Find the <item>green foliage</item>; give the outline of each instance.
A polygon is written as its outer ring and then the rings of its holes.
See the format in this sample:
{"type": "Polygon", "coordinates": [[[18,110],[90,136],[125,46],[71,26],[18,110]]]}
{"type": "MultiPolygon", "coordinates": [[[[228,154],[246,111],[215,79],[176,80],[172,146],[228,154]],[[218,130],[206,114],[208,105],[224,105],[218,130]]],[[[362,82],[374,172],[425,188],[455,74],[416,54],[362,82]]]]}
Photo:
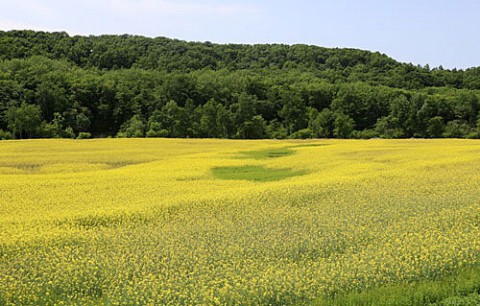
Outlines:
{"type": "Polygon", "coordinates": [[[266,129],[266,132],[269,138],[276,139],[284,139],[288,136],[286,128],[276,119],[275,119],[270,122],[266,129]]]}
{"type": "Polygon", "coordinates": [[[336,305],[340,306],[347,305],[394,305],[403,306],[428,305],[432,306],[469,305],[477,305],[480,301],[480,269],[476,266],[460,269],[444,279],[434,280],[429,280],[367,289],[357,292],[342,292],[334,296],[317,301],[315,305],[336,305]]]}
{"type": "Polygon", "coordinates": [[[147,131],[146,136],[146,137],[151,138],[160,138],[158,137],[164,138],[169,136],[169,134],[168,130],[164,129],[155,129],[151,128],[151,129],[147,131]]]}
{"type": "Polygon", "coordinates": [[[71,136],[67,134],[65,130],[65,120],[63,116],[59,113],[57,111],[55,114],[54,112],[54,117],[51,123],[45,123],[45,121],[41,127],[43,136],[43,137],[52,138],[60,138],[67,137],[71,136]]]}
{"type": "Polygon", "coordinates": [[[436,138],[441,137],[445,131],[445,126],[443,118],[440,116],[436,116],[434,117],[429,119],[428,124],[427,133],[429,137],[436,138]]]}
{"type": "Polygon", "coordinates": [[[306,174],[302,171],[296,171],[288,168],[280,169],[273,169],[267,168],[260,166],[231,166],[229,167],[217,167],[212,169],[212,173],[216,178],[226,180],[245,180],[262,182],[283,180],[287,178],[306,174]]]}
{"type": "Polygon", "coordinates": [[[453,296],[432,305],[439,306],[456,306],[460,305],[467,306],[475,306],[480,305],[480,293],[473,293],[466,296],[453,296]]]}
{"type": "Polygon", "coordinates": [[[479,138],[480,140],[480,118],[478,118],[476,126],[476,130],[472,132],[471,136],[472,135],[473,135],[475,136],[471,138],[479,138]]]}
{"type": "Polygon", "coordinates": [[[66,128],[63,135],[65,135],[62,137],[67,138],[71,138],[71,139],[75,138],[75,134],[73,128],[71,128],[70,126],[66,128]]]}
{"type": "Polygon", "coordinates": [[[224,119],[221,115],[224,110],[223,106],[215,101],[216,100],[211,99],[202,107],[197,109],[200,119],[199,126],[199,132],[202,137],[208,137],[210,138],[215,137],[220,138],[224,132],[225,125],[222,119],[224,119]]]}
{"type": "Polygon", "coordinates": [[[376,138],[380,136],[378,132],[376,130],[372,129],[366,129],[362,131],[353,130],[351,137],[353,138],[360,139],[367,139],[376,138]]]}
{"type": "Polygon", "coordinates": [[[478,125],[480,106],[480,68],[452,71],[441,68],[428,68],[399,63],[382,54],[352,49],[331,49],[302,45],[223,45],[124,35],[119,36],[107,35],[96,37],[69,36],[65,33],[49,33],[29,31],[0,32],[0,129],[8,131],[18,138],[35,137],[71,137],[82,132],[90,133],[94,137],[204,137],[227,138],[363,138],[380,136],[386,138],[433,137],[456,137],[479,138],[478,125]]]}
{"type": "Polygon", "coordinates": [[[87,139],[91,138],[91,134],[88,132],[80,132],[77,137],[77,139],[87,139]]]}
{"type": "Polygon", "coordinates": [[[399,128],[399,122],[398,118],[394,118],[394,117],[389,116],[387,117],[383,117],[377,120],[377,122],[375,125],[375,132],[380,136],[383,138],[400,138],[404,136],[404,132],[399,128]]]}
{"type": "Polygon", "coordinates": [[[282,91],[281,96],[283,106],[278,115],[282,118],[285,125],[289,134],[291,134],[301,129],[305,128],[306,124],[306,106],[300,95],[293,91],[288,90],[286,91],[282,91]]]}
{"type": "Polygon", "coordinates": [[[337,138],[349,138],[351,135],[354,129],[354,122],[352,118],[351,119],[348,115],[341,113],[337,113],[339,114],[335,114],[335,119],[334,124],[333,135],[337,138]]]}
{"type": "Polygon", "coordinates": [[[135,114],[132,118],[123,124],[118,134],[117,133],[117,137],[121,138],[123,137],[132,138],[139,137],[143,137],[144,135],[145,126],[140,116],[135,114]]]}
{"type": "Polygon", "coordinates": [[[280,148],[276,149],[268,149],[264,150],[248,151],[241,152],[241,158],[248,158],[260,160],[273,158],[277,158],[291,155],[295,153],[294,151],[288,148],[280,148]]]}
{"type": "Polygon", "coordinates": [[[299,130],[291,134],[289,138],[294,139],[307,139],[312,138],[313,135],[311,130],[308,128],[304,128],[306,129],[299,130]]]}
{"type": "Polygon", "coordinates": [[[244,121],[242,125],[239,127],[239,131],[238,132],[240,136],[241,134],[241,138],[250,139],[258,139],[265,138],[266,136],[266,123],[262,116],[260,115],[256,115],[251,118],[251,119],[244,121]]]}
{"type": "Polygon", "coordinates": [[[331,138],[333,135],[334,126],[335,118],[334,113],[330,109],[326,108],[321,111],[318,115],[316,112],[311,113],[311,116],[309,124],[310,129],[314,137],[321,138],[331,138]]]}
{"type": "Polygon", "coordinates": [[[5,131],[0,129],[0,140],[8,140],[13,139],[13,135],[9,131],[5,131]]]}
{"type": "Polygon", "coordinates": [[[29,138],[33,137],[37,131],[41,122],[41,111],[39,106],[30,104],[22,103],[20,107],[13,106],[6,110],[6,114],[8,126],[12,132],[22,138],[26,136],[29,138]]]}
{"type": "Polygon", "coordinates": [[[448,122],[445,128],[444,136],[448,138],[462,138],[467,136],[470,132],[470,128],[468,124],[459,120],[453,120],[448,122]]]}

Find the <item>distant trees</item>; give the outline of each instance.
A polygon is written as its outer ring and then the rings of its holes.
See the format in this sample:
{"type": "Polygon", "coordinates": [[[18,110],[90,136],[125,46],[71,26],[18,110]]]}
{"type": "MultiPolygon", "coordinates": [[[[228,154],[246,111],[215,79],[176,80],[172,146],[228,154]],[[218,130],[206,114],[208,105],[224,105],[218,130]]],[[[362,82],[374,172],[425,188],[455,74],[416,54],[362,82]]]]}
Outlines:
{"type": "Polygon", "coordinates": [[[129,137],[127,138],[136,137],[144,137],[145,135],[145,126],[140,115],[134,115],[127,121],[123,124],[122,125],[119,132],[117,133],[117,137],[129,137]]]}
{"type": "Polygon", "coordinates": [[[153,39],[129,35],[89,37],[70,37],[65,33],[48,33],[28,31],[0,32],[0,138],[65,137],[78,138],[114,136],[123,137],[207,137],[230,138],[348,138],[457,137],[480,138],[480,68],[451,71],[439,68],[421,67],[399,63],[382,54],[350,49],[331,49],[302,45],[219,45],[208,43],[191,43],[163,38],[153,39]]]}
{"type": "Polygon", "coordinates": [[[480,114],[479,117],[477,121],[476,128],[476,132],[477,138],[480,138],[480,114]]]}
{"type": "Polygon", "coordinates": [[[310,115],[309,129],[312,131],[312,136],[318,138],[331,138],[333,135],[335,116],[333,112],[328,108],[326,108],[319,112],[316,109],[312,109],[310,115]]]}
{"type": "Polygon", "coordinates": [[[14,135],[20,138],[26,137],[31,138],[37,134],[40,126],[41,120],[41,108],[37,105],[27,105],[26,103],[22,103],[19,107],[13,106],[6,110],[6,116],[8,124],[8,128],[12,131],[14,135]]]}
{"type": "Polygon", "coordinates": [[[333,134],[336,138],[349,138],[351,135],[354,129],[354,125],[355,123],[352,118],[345,114],[339,113],[335,115],[333,134]]]}
{"type": "Polygon", "coordinates": [[[442,137],[442,136],[445,131],[445,126],[444,119],[440,116],[437,116],[430,118],[428,122],[427,132],[427,136],[434,138],[442,137]]]}

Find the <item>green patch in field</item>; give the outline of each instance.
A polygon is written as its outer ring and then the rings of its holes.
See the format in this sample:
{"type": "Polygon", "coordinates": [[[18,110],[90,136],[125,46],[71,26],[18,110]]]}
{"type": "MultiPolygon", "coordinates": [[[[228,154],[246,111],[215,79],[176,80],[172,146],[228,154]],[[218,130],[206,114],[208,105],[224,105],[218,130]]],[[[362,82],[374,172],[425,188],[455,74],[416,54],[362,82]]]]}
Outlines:
{"type": "Polygon", "coordinates": [[[265,182],[268,181],[276,181],[292,177],[306,174],[306,171],[297,171],[287,168],[277,169],[273,169],[267,168],[260,166],[231,166],[229,167],[216,167],[212,169],[214,176],[219,179],[230,180],[244,180],[265,182]]]}
{"type": "Polygon", "coordinates": [[[150,161],[130,161],[124,160],[126,161],[118,161],[110,162],[106,162],[107,165],[112,169],[120,168],[132,165],[136,165],[149,162],[150,161]]]}
{"type": "Polygon", "coordinates": [[[297,145],[289,146],[289,148],[299,148],[310,147],[314,147],[327,146],[327,144],[301,144],[297,145]]]}
{"type": "Polygon", "coordinates": [[[425,305],[436,306],[465,305],[480,305],[480,266],[469,266],[461,269],[444,278],[436,280],[427,280],[409,283],[367,289],[362,291],[354,292],[338,293],[331,296],[315,302],[314,305],[376,305],[421,306],[425,305]]]}
{"type": "Polygon", "coordinates": [[[17,174],[33,174],[74,173],[105,170],[120,168],[131,165],[135,165],[143,163],[139,161],[128,161],[102,162],[103,161],[95,162],[80,162],[49,163],[45,163],[41,164],[37,163],[0,164],[0,175],[17,174]]]}
{"type": "Polygon", "coordinates": [[[35,173],[39,169],[41,165],[37,164],[25,163],[19,163],[17,164],[0,164],[0,174],[26,174],[35,173]]]}
{"type": "Polygon", "coordinates": [[[248,151],[244,151],[240,152],[239,158],[254,159],[260,160],[267,159],[276,158],[293,155],[297,152],[293,149],[297,148],[327,146],[325,144],[297,144],[299,145],[294,145],[286,147],[268,149],[248,151]]]}
{"type": "Polygon", "coordinates": [[[269,149],[250,151],[244,151],[239,153],[243,154],[239,157],[242,158],[255,159],[260,160],[264,159],[277,158],[292,155],[296,152],[292,150],[284,147],[285,148],[279,148],[269,149]]]}

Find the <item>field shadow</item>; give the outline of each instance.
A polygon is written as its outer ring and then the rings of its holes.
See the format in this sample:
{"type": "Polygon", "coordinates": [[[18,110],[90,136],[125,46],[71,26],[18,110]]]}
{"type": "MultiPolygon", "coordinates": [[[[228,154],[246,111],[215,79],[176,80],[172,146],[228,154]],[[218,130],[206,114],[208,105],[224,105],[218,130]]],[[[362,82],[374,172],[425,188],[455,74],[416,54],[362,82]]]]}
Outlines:
{"type": "Polygon", "coordinates": [[[212,172],[214,176],[218,179],[227,180],[244,180],[262,182],[277,181],[292,177],[303,175],[307,173],[306,171],[294,170],[288,168],[274,169],[268,168],[261,166],[250,166],[234,166],[218,167],[212,168],[212,172]]]}
{"type": "Polygon", "coordinates": [[[248,151],[244,151],[238,152],[241,154],[237,158],[245,159],[249,159],[262,160],[267,159],[278,158],[292,155],[298,153],[293,149],[297,148],[312,147],[326,146],[326,144],[301,144],[295,145],[285,147],[269,149],[257,150],[248,151]]]}
{"type": "Polygon", "coordinates": [[[296,148],[313,147],[318,147],[327,146],[330,144],[301,144],[297,145],[290,146],[287,148],[296,148]]]}
{"type": "Polygon", "coordinates": [[[53,163],[43,163],[45,164],[32,163],[4,164],[0,163],[0,175],[19,174],[25,175],[36,174],[61,174],[97,171],[109,170],[121,168],[132,165],[136,165],[149,162],[130,161],[96,162],[75,162],[53,163]]]}
{"type": "Polygon", "coordinates": [[[252,159],[261,160],[266,159],[277,158],[292,155],[296,152],[286,147],[282,147],[284,148],[266,149],[262,150],[246,151],[238,152],[241,154],[237,157],[239,158],[246,159],[252,159]]]}

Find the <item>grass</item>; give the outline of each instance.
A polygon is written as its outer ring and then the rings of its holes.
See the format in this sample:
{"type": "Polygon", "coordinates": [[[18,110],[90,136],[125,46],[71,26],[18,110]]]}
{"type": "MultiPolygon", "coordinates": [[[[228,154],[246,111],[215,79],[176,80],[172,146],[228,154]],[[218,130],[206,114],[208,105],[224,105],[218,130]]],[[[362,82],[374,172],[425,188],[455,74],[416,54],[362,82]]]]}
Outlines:
{"type": "Polygon", "coordinates": [[[219,179],[228,180],[244,180],[265,182],[270,181],[277,181],[296,176],[306,174],[302,171],[295,171],[291,169],[287,168],[277,169],[268,168],[260,166],[228,166],[226,167],[216,167],[212,169],[214,176],[219,179]]]}
{"type": "Polygon", "coordinates": [[[327,144],[318,144],[315,143],[311,144],[301,144],[297,145],[289,146],[289,148],[297,148],[314,147],[327,146],[327,144]]]}
{"type": "Polygon", "coordinates": [[[270,159],[283,157],[292,155],[297,152],[291,149],[299,148],[312,147],[326,146],[326,144],[306,143],[307,144],[290,145],[292,146],[277,148],[257,150],[245,151],[240,152],[240,158],[260,160],[270,159]]]}
{"type": "Polygon", "coordinates": [[[356,306],[385,305],[405,306],[428,305],[434,306],[465,305],[480,305],[480,266],[471,266],[459,270],[448,276],[438,280],[430,281],[426,280],[422,281],[367,289],[362,291],[341,293],[319,300],[314,304],[325,306],[329,305],[356,306]]]}
{"type": "Polygon", "coordinates": [[[480,305],[480,293],[474,293],[469,295],[460,297],[458,296],[454,296],[446,299],[438,303],[437,303],[433,305],[444,306],[457,306],[461,305],[466,306],[476,306],[480,305]]]}
{"type": "Polygon", "coordinates": [[[240,152],[241,154],[240,158],[244,158],[260,160],[266,159],[277,158],[292,155],[296,152],[286,147],[282,148],[269,149],[246,151],[240,152]]]}

